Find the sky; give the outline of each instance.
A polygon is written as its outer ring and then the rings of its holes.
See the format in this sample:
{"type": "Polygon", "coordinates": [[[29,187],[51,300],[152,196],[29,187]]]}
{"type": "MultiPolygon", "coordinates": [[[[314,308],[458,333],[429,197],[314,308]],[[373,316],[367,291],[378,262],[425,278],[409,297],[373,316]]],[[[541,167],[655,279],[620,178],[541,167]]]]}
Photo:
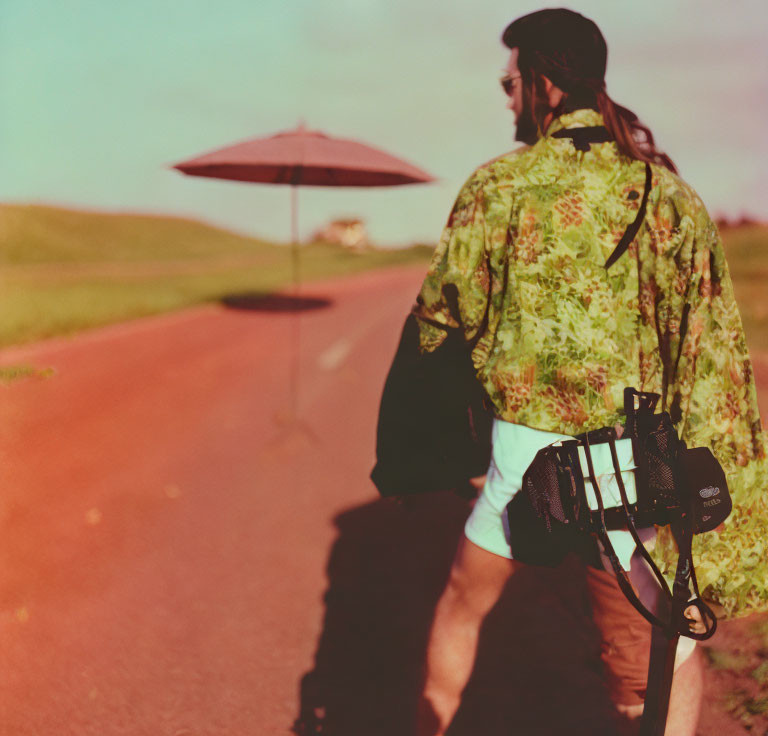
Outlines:
{"type": "MultiPolygon", "coordinates": [[[[509,55],[499,40],[504,27],[516,17],[541,7],[537,2],[499,0],[217,0],[4,0],[0,4],[0,202],[50,204],[81,209],[167,214],[195,218],[244,233],[281,241],[290,239],[290,194],[288,188],[182,176],[171,164],[235,142],[292,128],[299,122],[332,135],[364,141],[413,162],[437,177],[436,183],[401,187],[352,189],[304,187],[299,192],[300,230],[303,239],[332,218],[363,217],[372,239],[381,246],[437,241],[459,188],[477,166],[515,147],[513,119],[497,81],[509,55]]],[[[660,148],[670,154],[683,176],[698,191],[713,216],[746,214],[768,221],[768,33],[768,4],[763,0],[586,0],[566,4],[598,23],[609,45],[607,89],[614,100],[633,109],[654,133],[660,148]]]]}

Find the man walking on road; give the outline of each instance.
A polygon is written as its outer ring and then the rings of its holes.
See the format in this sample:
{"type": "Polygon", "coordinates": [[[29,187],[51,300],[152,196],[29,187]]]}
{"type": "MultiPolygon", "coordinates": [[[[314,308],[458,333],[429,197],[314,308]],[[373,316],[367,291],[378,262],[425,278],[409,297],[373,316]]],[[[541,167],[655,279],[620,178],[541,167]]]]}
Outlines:
{"type": "MultiPolygon", "coordinates": [[[[736,510],[727,524],[694,549],[699,555],[719,545],[712,569],[701,581],[703,594],[717,600],[729,614],[766,609],[766,594],[723,583],[742,563],[726,550],[738,532],[742,544],[765,533],[765,514],[756,514],[748,531],[741,521],[765,505],[765,451],[748,355],[718,234],[697,194],[677,176],[672,161],[655,147],[652,135],[633,113],[610,100],[605,87],[607,48],[595,23],[572,11],[555,9],[535,12],[510,23],[502,37],[511,54],[501,82],[517,121],[517,139],[528,145],[478,168],[461,190],[415,306],[421,352],[436,351],[451,331],[459,330],[473,347],[472,360],[494,412],[492,461],[482,491],[466,524],[446,589],[437,606],[428,647],[424,688],[417,728],[418,736],[442,736],[455,714],[474,663],[480,625],[521,563],[512,560],[504,511],[537,451],[549,443],[620,421],[624,387],[659,393],[688,446],[710,446],[727,472],[736,510]],[[648,163],[652,175],[645,219],[633,243],[607,270],[606,263],[640,207],[648,163]]],[[[612,573],[594,566],[586,570],[595,622],[602,636],[602,658],[612,700],[628,724],[643,711],[651,628],[622,595],[612,573]]],[[[694,736],[702,688],[702,665],[690,639],[680,640],[666,734],[694,736]]],[[[646,567],[635,565],[634,541],[624,539],[623,560],[639,593],[656,590],[646,567]]],[[[673,545],[663,529],[655,541],[655,557],[667,570],[673,559],[673,545]]],[[[699,618],[689,609],[692,630],[699,630],[699,618]]]]}

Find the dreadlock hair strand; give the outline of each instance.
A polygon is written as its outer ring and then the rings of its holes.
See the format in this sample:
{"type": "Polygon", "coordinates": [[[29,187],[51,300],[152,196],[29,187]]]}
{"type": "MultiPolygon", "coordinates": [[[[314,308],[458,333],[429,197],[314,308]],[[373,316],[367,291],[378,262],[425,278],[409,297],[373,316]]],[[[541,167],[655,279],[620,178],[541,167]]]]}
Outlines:
{"type": "Polygon", "coordinates": [[[670,157],[656,147],[654,137],[650,129],[639,121],[638,117],[630,110],[614,102],[603,88],[597,94],[597,104],[598,110],[602,116],[606,128],[616,142],[620,152],[629,157],[649,163],[655,163],[663,166],[675,173],[677,169],[670,157]]]}

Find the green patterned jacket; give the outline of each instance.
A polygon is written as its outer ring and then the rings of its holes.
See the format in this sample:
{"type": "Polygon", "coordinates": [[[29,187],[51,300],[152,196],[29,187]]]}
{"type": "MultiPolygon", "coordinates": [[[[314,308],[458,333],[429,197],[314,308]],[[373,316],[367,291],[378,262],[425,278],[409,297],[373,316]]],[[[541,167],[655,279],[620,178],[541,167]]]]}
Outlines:
{"type": "MultiPolygon", "coordinates": [[[[620,419],[624,386],[660,393],[688,447],[709,446],[725,468],[734,502],[734,512],[720,529],[695,538],[694,553],[703,596],[723,606],[727,617],[768,610],[768,508],[766,455],[750,361],[719,235],[699,197],[690,186],[664,167],[652,165],[653,180],[644,223],[628,251],[606,272],[605,261],[637,213],[645,181],[645,164],[622,156],[613,142],[594,145],[586,152],[577,151],[568,138],[551,137],[560,128],[602,125],[602,117],[593,110],[579,110],[556,119],[538,142],[501,157],[479,168],[462,188],[431,263],[413,312],[419,318],[421,351],[434,351],[446,337],[441,325],[463,329],[467,340],[476,340],[472,360],[498,418],[542,430],[571,434],[616,423],[620,419]]],[[[673,574],[676,550],[668,528],[663,528],[653,554],[666,574],[673,574]]]]}

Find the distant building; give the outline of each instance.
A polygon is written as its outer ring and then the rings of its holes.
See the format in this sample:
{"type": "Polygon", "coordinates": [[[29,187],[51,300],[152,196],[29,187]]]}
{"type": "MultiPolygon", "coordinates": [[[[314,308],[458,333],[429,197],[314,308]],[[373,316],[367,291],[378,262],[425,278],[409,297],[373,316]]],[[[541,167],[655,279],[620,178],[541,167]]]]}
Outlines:
{"type": "Polygon", "coordinates": [[[339,219],[331,222],[314,233],[313,240],[334,243],[355,250],[362,250],[371,246],[363,221],[359,219],[339,219]]]}

